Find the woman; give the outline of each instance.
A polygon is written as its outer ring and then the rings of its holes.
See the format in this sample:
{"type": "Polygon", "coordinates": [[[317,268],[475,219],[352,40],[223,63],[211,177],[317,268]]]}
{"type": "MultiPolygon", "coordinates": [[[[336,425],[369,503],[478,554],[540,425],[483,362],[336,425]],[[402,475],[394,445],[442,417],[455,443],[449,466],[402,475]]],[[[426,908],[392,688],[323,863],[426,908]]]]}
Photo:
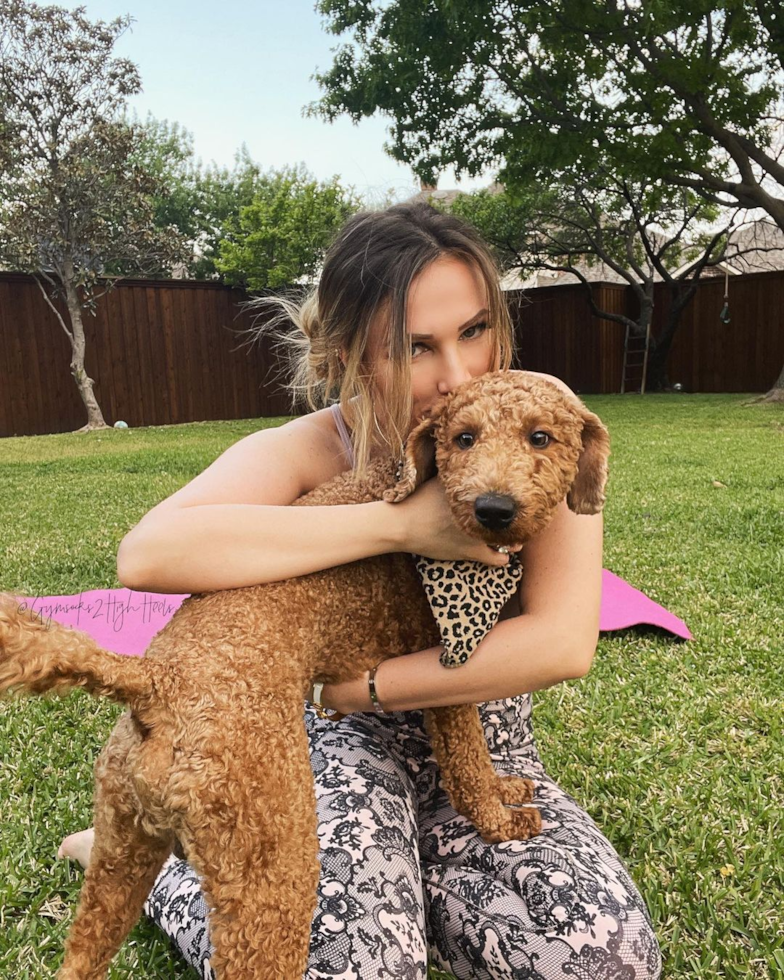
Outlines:
{"type": "MultiPolygon", "coordinates": [[[[470,661],[457,671],[441,668],[438,647],[385,662],[374,678],[380,714],[371,701],[368,678],[322,687],[322,704],[348,715],[335,722],[308,703],[305,708],[317,794],[322,871],[306,978],[425,978],[429,961],[459,978],[562,978],[624,980],[659,977],[660,955],[644,903],[617,855],[589,817],[545,773],[532,737],[530,692],[587,673],[596,648],[601,586],[602,516],[574,516],[563,503],[549,527],[523,548],[524,582],[470,661]],[[449,806],[427,741],[421,709],[427,706],[479,702],[491,752],[499,771],[533,777],[544,824],[542,834],[529,841],[489,845],[449,806]]],[[[453,526],[439,481],[431,480],[401,504],[374,503],[343,507],[289,508],[293,500],[352,466],[360,473],[374,454],[398,450],[413,422],[463,380],[510,366],[512,329],[491,256],[474,231],[459,220],[418,202],[356,215],[348,221],[327,255],[318,288],[301,306],[275,300],[298,327],[294,388],[304,392],[313,411],[278,428],[259,431],[233,445],[197,478],[154,508],[123,540],[118,556],[118,577],[129,588],[163,592],[199,592],[239,587],[287,578],[396,550],[442,559],[471,559],[502,567],[511,560],[453,526]],[[337,396],[340,404],[318,408],[337,396]]],[[[201,975],[210,977],[207,908],[195,875],[186,862],[171,856],[148,898],[146,909],[201,975]]],[[[90,830],[64,840],[60,853],[89,860],[90,830]]]]}

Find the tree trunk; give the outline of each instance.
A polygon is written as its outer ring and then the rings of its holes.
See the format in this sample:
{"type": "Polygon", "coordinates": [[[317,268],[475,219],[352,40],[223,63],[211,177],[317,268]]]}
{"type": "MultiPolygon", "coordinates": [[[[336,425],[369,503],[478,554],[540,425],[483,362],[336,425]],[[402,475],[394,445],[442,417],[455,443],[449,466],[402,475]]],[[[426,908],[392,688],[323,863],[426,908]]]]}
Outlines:
{"type": "Polygon", "coordinates": [[[663,392],[670,387],[667,375],[667,364],[671,343],[666,341],[658,340],[651,336],[646,377],[646,390],[652,392],[663,392]]]}
{"type": "Polygon", "coordinates": [[[770,391],[768,392],[768,396],[777,394],[777,400],[781,400],[784,399],[784,365],[777,380],[770,391]]]}
{"type": "Polygon", "coordinates": [[[78,294],[72,282],[65,279],[66,300],[72,327],[72,353],[70,365],[71,373],[75,381],[87,412],[87,423],[76,432],[81,432],[111,428],[104,420],[101,409],[93,393],[94,382],[86,373],[84,365],[85,349],[85,339],[82,318],[82,312],[78,294]]]}
{"type": "Polygon", "coordinates": [[[784,403],[784,366],[783,366],[778,378],[771,389],[766,393],[751,401],[745,404],[751,404],[764,402],[779,403],[784,403]]]}
{"type": "Polygon", "coordinates": [[[654,344],[652,340],[647,384],[651,390],[662,392],[671,388],[667,372],[667,363],[674,338],[680,324],[681,315],[695,294],[697,279],[685,283],[674,279],[670,284],[671,301],[665,325],[654,344]]]}

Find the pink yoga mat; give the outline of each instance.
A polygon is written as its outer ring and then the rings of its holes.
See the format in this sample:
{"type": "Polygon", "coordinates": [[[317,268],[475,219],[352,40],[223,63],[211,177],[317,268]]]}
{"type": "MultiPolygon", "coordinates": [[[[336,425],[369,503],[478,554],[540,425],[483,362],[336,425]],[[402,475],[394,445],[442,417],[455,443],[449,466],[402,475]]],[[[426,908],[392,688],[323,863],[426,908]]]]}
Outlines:
{"type": "MultiPolygon", "coordinates": [[[[105,649],[124,655],[142,655],[155,635],[174,614],[188,594],[167,595],[145,592],[137,592],[125,588],[112,590],[91,590],[72,595],[19,598],[45,622],[52,619],[62,624],[75,627],[87,633],[105,649]]],[[[601,631],[614,631],[641,624],[658,626],[684,639],[691,639],[692,635],[683,621],[617,576],[605,569],[603,573],[600,627],[601,631]]]]}

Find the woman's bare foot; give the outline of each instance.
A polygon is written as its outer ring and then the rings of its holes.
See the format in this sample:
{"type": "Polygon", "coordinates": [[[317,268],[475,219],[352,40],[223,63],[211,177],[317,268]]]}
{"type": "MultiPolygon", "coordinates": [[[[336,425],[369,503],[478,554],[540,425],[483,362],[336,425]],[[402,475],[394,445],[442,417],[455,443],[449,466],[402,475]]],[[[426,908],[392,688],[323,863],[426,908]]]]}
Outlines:
{"type": "Polygon", "coordinates": [[[92,827],[68,836],[62,841],[57,853],[58,858],[69,858],[77,860],[85,869],[89,862],[94,840],[94,831],[92,827]]]}

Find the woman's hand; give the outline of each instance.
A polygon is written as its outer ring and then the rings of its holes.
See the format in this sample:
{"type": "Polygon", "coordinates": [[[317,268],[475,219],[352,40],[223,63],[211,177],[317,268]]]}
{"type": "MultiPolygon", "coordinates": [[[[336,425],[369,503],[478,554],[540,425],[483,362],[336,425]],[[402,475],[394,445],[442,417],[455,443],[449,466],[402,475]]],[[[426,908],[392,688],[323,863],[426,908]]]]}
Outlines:
{"type": "MultiPolygon", "coordinates": [[[[505,566],[510,560],[509,554],[501,554],[483,542],[466,534],[454,522],[443,486],[438,478],[434,477],[423,484],[407,498],[399,503],[391,505],[398,509],[403,523],[403,543],[400,550],[439,560],[476,560],[494,566],[505,566]]],[[[510,553],[521,550],[521,545],[509,546],[510,553]]]]}

